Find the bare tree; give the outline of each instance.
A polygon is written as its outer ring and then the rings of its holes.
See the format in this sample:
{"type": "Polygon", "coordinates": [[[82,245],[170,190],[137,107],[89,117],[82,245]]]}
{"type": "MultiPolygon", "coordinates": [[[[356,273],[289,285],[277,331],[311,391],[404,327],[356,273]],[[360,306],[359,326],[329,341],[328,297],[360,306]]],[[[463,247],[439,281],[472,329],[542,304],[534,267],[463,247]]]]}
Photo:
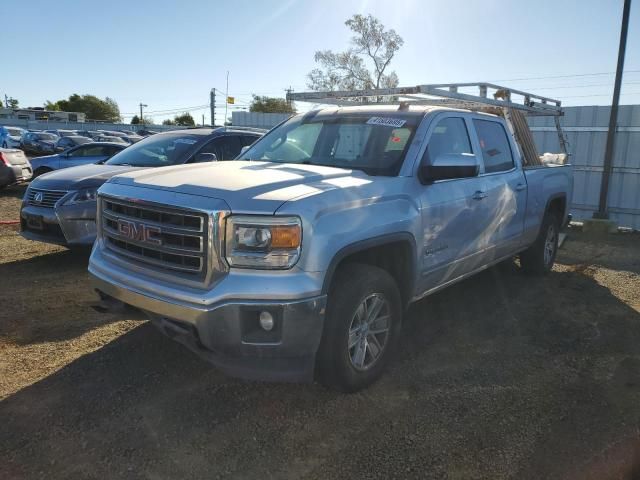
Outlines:
{"type": "Polygon", "coordinates": [[[370,15],[365,16],[356,14],[344,23],[355,33],[351,39],[351,48],[344,52],[335,53],[330,50],[317,51],[314,58],[321,68],[315,68],[308,75],[308,87],[313,90],[349,90],[394,87],[398,85],[398,77],[394,71],[385,73],[394,56],[405,41],[392,29],[386,30],[377,18],[370,15]],[[367,68],[367,64],[372,64],[372,69],[367,68]]]}

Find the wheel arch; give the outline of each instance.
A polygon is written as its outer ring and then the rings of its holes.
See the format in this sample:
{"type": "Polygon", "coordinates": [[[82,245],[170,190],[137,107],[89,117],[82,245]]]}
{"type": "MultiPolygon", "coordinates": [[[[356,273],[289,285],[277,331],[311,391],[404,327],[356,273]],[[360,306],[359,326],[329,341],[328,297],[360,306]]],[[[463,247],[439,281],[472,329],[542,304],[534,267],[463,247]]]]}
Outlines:
{"type": "Polygon", "coordinates": [[[415,286],[417,266],[416,253],[416,242],[414,236],[407,232],[397,232],[399,233],[388,234],[352,243],[340,249],[333,257],[326,272],[322,289],[322,294],[327,294],[337,271],[341,266],[350,263],[362,263],[376,266],[385,270],[393,277],[398,286],[404,307],[406,307],[412,297],[415,286]]]}

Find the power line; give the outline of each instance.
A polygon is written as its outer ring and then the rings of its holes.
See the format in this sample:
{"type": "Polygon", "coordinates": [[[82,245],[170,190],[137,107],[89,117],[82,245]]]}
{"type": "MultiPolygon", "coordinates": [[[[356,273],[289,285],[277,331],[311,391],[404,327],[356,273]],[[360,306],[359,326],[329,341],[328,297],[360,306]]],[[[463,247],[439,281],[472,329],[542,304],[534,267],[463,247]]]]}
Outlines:
{"type": "MultiPolygon", "coordinates": [[[[515,78],[507,79],[489,80],[489,82],[499,82],[522,81],[537,80],[548,79],[569,78],[582,77],[595,76],[610,75],[614,75],[616,72],[599,72],[595,73],[587,73],[564,75],[547,76],[535,77],[531,77],[515,78]]],[[[624,74],[625,73],[636,73],[640,72],[640,70],[631,70],[625,70],[624,74]]]]}

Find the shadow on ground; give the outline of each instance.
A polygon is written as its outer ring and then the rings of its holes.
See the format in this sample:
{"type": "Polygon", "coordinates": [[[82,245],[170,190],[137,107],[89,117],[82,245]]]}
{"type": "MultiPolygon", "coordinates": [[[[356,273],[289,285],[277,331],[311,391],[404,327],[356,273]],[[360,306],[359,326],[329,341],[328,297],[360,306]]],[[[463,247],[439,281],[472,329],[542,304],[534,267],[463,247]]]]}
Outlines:
{"type": "Polygon", "coordinates": [[[97,301],[97,297],[89,287],[89,279],[87,271],[89,250],[64,250],[5,263],[0,263],[0,278],[4,280],[4,286],[0,291],[0,304],[4,307],[0,311],[0,335],[9,338],[18,345],[67,340],[81,335],[91,329],[110,321],[115,321],[118,317],[111,315],[100,315],[90,307],[91,303],[97,301]]]}
{"type": "Polygon", "coordinates": [[[640,315],[591,278],[565,268],[542,279],[522,276],[511,264],[484,273],[417,304],[409,312],[397,356],[385,378],[366,391],[352,395],[336,394],[319,386],[252,383],[226,378],[177,344],[163,337],[146,323],[93,353],[83,356],[56,373],[0,402],[0,478],[215,478],[219,476],[297,478],[556,478],[585,479],[632,478],[640,423],[640,315]]]}

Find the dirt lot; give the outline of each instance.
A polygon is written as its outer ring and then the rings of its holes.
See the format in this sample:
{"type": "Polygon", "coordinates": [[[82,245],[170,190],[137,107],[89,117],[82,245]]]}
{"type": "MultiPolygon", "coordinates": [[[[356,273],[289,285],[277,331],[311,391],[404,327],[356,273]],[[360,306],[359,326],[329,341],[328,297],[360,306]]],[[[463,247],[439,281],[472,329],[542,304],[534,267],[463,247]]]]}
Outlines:
{"type": "MultiPolygon", "coordinates": [[[[598,243],[572,231],[559,256],[557,268],[545,278],[527,278],[514,265],[500,266],[414,305],[409,313],[399,351],[387,375],[369,390],[345,397],[316,385],[261,384],[228,379],[140,319],[95,313],[87,304],[93,297],[87,285],[87,255],[22,240],[13,226],[0,228],[0,478],[222,478],[532,478],[603,479],[640,478],[640,235],[622,234],[598,243]]],[[[0,220],[16,219],[21,190],[14,189],[0,193],[0,220]]]]}

